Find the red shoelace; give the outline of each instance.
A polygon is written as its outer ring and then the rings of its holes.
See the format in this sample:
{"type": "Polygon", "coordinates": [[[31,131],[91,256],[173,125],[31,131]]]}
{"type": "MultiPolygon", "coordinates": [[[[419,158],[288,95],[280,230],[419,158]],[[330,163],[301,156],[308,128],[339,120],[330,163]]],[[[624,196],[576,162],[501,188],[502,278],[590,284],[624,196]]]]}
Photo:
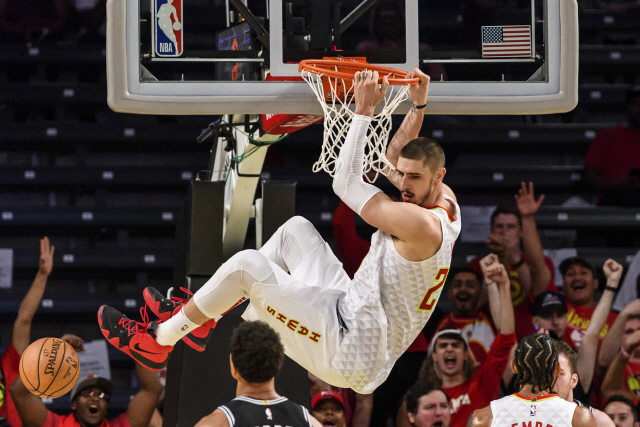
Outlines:
{"type": "MultiPolygon", "coordinates": [[[[118,325],[120,325],[127,329],[128,335],[136,335],[140,333],[147,333],[147,329],[150,322],[149,317],[147,311],[147,306],[145,306],[140,308],[140,313],[142,320],[142,322],[135,321],[124,316],[118,321],[118,325]]],[[[160,321],[157,322],[160,323],[160,321]]]]}

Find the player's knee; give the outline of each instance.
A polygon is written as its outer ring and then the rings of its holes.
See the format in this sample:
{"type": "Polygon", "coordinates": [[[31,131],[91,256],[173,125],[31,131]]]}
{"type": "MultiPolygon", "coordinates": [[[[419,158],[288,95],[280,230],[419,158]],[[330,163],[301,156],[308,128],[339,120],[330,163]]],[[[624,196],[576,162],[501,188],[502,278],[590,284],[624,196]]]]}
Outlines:
{"type": "Polygon", "coordinates": [[[301,216],[294,216],[288,220],[284,223],[283,227],[289,231],[295,233],[304,233],[304,230],[308,230],[311,229],[315,231],[315,228],[311,222],[305,218],[301,216]]]}
{"type": "Polygon", "coordinates": [[[244,250],[231,257],[228,262],[232,262],[237,269],[247,273],[258,281],[264,280],[272,274],[272,270],[269,264],[269,259],[258,251],[249,249],[250,250],[244,250]]]}

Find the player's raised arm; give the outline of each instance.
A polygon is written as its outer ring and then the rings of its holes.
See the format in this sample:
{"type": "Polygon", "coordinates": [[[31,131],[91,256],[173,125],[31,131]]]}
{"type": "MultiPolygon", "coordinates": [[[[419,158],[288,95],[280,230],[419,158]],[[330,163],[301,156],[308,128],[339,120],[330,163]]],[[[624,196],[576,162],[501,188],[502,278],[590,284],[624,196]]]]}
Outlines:
{"type": "MultiPolygon", "coordinates": [[[[402,148],[411,140],[417,137],[422,126],[428,95],[430,77],[416,68],[407,75],[406,79],[420,77],[420,82],[416,85],[411,85],[408,90],[409,96],[413,103],[413,107],[407,114],[401,125],[392,138],[387,147],[386,155],[387,159],[395,169],[402,148]]],[[[387,177],[392,184],[398,188],[400,188],[401,177],[396,170],[389,167],[385,171],[387,177]]]]}
{"type": "MultiPolygon", "coordinates": [[[[423,208],[413,203],[395,203],[378,188],[365,182],[362,178],[363,172],[364,152],[367,130],[375,108],[384,97],[388,86],[387,77],[383,78],[382,83],[379,88],[377,72],[363,71],[354,74],[354,90],[356,106],[355,115],[337,161],[333,185],[334,192],[352,209],[356,212],[369,224],[407,242],[423,242],[427,240],[433,243],[434,248],[423,248],[428,252],[439,249],[442,237],[442,232],[439,221],[435,216],[426,214],[423,208]]],[[[418,179],[424,168],[418,170],[407,170],[399,172],[403,179],[418,179]]],[[[442,166],[436,170],[433,177],[434,185],[440,185],[446,171],[442,166]]]]}

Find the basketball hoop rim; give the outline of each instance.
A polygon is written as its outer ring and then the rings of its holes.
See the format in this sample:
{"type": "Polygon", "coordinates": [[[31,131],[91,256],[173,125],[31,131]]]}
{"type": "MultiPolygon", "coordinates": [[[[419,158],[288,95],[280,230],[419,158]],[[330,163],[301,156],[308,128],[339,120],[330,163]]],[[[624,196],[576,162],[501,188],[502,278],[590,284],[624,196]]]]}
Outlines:
{"type": "Polygon", "coordinates": [[[389,85],[414,85],[419,83],[419,77],[411,78],[405,78],[410,73],[403,70],[372,64],[362,61],[351,61],[335,59],[324,59],[320,60],[310,59],[300,61],[299,68],[299,72],[305,71],[319,75],[323,75],[344,80],[353,80],[355,72],[359,71],[368,70],[378,71],[380,75],[378,83],[382,83],[382,77],[390,75],[399,75],[404,77],[398,78],[388,78],[389,85]],[[322,66],[337,68],[339,70],[334,70],[322,68],[322,66]]]}

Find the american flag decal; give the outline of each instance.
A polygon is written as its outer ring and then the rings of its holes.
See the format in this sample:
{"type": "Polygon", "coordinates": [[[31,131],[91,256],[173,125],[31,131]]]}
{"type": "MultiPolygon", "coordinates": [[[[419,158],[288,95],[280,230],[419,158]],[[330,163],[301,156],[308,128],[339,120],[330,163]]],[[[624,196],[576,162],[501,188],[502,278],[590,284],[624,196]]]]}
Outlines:
{"type": "Polygon", "coordinates": [[[482,26],[482,54],[483,58],[518,57],[530,57],[532,48],[531,43],[531,29],[529,25],[524,26],[482,26]]]}

